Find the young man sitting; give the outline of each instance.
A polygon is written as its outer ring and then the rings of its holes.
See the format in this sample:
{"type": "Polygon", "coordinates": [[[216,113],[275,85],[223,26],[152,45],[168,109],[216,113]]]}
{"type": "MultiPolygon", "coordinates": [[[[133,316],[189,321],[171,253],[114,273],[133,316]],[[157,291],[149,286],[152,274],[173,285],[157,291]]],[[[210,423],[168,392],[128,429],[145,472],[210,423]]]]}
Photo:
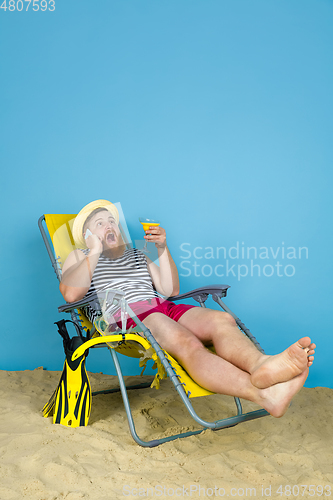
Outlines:
{"type": "MultiPolygon", "coordinates": [[[[73,236],[77,248],[69,255],[64,264],[60,291],[67,302],[74,302],[108,287],[123,290],[132,310],[151,332],[159,345],[173,356],[199,385],[214,392],[250,400],[265,408],[273,417],[281,417],[287,410],[292,398],[303,387],[314,358],[315,346],[308,337],[303,337],[279,354],[272,356],[261,354],[255,346],[238,328],[233,318],[227,313],[206,308],[172,303],[156,295],[156,291],[164,297],[171,297],[179,293],[179,281],[177,269],[167,246],[165,229],[157,225],[146,231],[145,240],[155,243],[158,251],[159,267],[139,250],[126,248],[119,227],[119,216],[116,206],[105,200],[97,200],[84,207],[77,216],[73,225],[73,236]],[[205,348],[209,345],[215,345],[215,355],[205,348]]],[[[89,307],[86,314],[93,321],[97,313],[89,307]]],[[[111,316],[116,312],[111,304],[108,312],[111,316]]],[[[135,323],[130,318],[127,327],[135,323]]]]}

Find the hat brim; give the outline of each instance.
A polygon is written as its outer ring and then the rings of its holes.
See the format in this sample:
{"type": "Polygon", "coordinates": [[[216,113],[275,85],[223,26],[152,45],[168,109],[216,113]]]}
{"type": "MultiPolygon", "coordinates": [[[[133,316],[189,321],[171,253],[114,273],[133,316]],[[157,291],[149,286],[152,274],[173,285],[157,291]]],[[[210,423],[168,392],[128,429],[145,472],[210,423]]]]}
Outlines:
{"type": "Polygon", "coordinates": [[[89,216],[92,212],[98,208],[103,208],[108,210],[115,219],[118,225],[119,223],[119,214],[118,210],[115,205],[110,202],[106,200],[96,200],[83,207],[76,217],[73,224],[72,233],[73,237],[76,247],[81,248],[87,248],[83,234],[83,228],[86,221],[89,216]]]}

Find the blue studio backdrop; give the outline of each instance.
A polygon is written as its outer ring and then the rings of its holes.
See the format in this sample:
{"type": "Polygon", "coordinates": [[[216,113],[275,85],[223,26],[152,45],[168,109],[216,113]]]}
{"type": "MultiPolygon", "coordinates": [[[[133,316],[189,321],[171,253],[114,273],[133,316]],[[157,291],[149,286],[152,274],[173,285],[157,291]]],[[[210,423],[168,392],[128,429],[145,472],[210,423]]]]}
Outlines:
{"type": "MultiPolygon", "coordinates": [[[[231,286],[226,303],[254,333],[267,353],[277,353],[302,336],[309,335],[317,344],[316,358],[306,385],[333,387],[330,350],[332,297],[332,230],[333,30],[333,2],[326,0],[208,0],[52,0],[33,3],[7,0],[0,8],[1,134],[1,288],[2,332],[0,369],[21,370],[42,366],[50,370],[61,370],[64,358],[62,343],[53,323],[63,317],[56,310],[63,301],[36,223],[42,213],[76,213],[87,203],[100,197],[121,204],[133,242],[142,243],[142,230],[137,217],[158,217],[167,232],[168,245],[180,272],[182,292],[208,284],[225,283],[231,286]]],[[[86,359],[89,371],[113,373],[108,353],[100,349],[86,359]]],[[[134,372],[134,364],[126,359],[121,362],[126,375],[134,372]]]]}

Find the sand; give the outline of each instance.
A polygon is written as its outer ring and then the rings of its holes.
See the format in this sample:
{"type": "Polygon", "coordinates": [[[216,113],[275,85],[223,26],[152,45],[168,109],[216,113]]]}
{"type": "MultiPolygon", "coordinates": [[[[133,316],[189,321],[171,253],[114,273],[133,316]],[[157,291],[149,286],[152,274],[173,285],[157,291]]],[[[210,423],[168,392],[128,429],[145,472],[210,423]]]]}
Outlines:
{"type": "MultiPolygon", "coordinates": [[[[0,499],[62,500],[140,498],[262,498],[290,498],[324,498],[333,497],[333,390],[326,388],[302,388],[284,418],[278,419],[269,416],[219,431],[205,431],[198,435],[164,444],[155,448],[142,448],[135,443],[130,435],[120,393],[94,396],[89,426],[74,429],[52,424],[52,418],[43,418],[40,411],[59,381],[60,372],[50,372],[40,368],[33,371],[8,372],[0,370],[0,499]]],[[[160,390],[145,389],[130,393],[130,401],[138,434],[143,439],[151,439],[177,432],[199,428],[187,412],[169,381],[165,379],[160,390]]],[[[200,417],[208,419],[223,418],[234,414],[235,406],[232,398],[216,395],[196,399],[193,404],[200,417]]],[[[93,391],[117,386],[117,377],[100,374],[89,374],[93,391]]],[[[151,377],[126,377],[126,383],[141,382],[151,377]]],[[[257,409],[256,405],[244,401],[244,410],[257,409]]]]}

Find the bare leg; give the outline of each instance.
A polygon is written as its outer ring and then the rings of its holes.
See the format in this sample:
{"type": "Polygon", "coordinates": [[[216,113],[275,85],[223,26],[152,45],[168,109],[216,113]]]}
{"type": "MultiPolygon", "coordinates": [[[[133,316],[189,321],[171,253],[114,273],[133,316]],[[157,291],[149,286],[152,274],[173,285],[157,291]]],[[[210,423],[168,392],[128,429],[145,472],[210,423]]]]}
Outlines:
{"type": "Polygon", "coordinates": [[[304,337],[281,353],[275,356],[269,356],[261,354],[254,345],[238,328],[233,318],[228,314],[218,311],[208,309],[196,308],[188,311],[180,318],[179,323],[195,334],[205,344],[212,342],[218,355],[239,368],[251,374],[251,383],[260,389],[269,387],[274,384],[288,381],[304,372],[313,363],[315,346],[308,337],[304,337]]]}
{"type": "Polygon", "coordinates": [[[293,396],[298,392],[305,382],[307,375],[307,371],[290,381],[261,390],[253,385],[250,378],[250,374],[222,358],[208,351],[197,337],[181,325],[159,313],[153,313],[144,320],[144,324],[150,329],[159,344],[174,357],[178,360],[196,382],[209,390],[222,394],[234,396],[252,401],[262,406],[274,416],[279,417],[283,415],[287,409],[293,396]]]}
{"type": "Polygon", "coordinates": [[[260,353],[251,340],[240,331],[234,319],[228,314],[224,312],[199,307],[188,310],[177,322],[190,331],[202,341],[204,345],[214,345],[217,355],[228,361],[242,370],[251,373],[252,368],[267,358],[260,353]]]}

